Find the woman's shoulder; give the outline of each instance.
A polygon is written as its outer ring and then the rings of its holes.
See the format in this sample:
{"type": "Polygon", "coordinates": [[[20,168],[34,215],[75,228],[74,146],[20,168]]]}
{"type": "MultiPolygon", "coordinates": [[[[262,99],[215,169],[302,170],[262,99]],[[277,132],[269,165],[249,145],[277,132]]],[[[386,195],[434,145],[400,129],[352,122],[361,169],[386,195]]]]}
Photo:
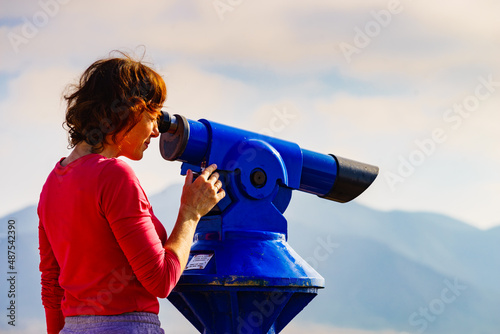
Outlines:
{"type": "Polygon", "coordinates": [[[110,174],[125,175],[129,175],[135,177],[135,174],[132,168],[124,161],[118,158],[108,158],[100,156],[95,163],[99,165],[102,173],[110,174]]]}
{"type": "Polygon", "coordinates": [[[133,169],[124,161],[118,158],[108,158],[102,157],[98,162],[101,166],[97,180],[99,191],[102,191],[103,198],[107,197],[114,198],[121,198],[122,202],[126,201],[125,198],[132,198],[135,200],[146,197],[141,185],[133,169]]]}

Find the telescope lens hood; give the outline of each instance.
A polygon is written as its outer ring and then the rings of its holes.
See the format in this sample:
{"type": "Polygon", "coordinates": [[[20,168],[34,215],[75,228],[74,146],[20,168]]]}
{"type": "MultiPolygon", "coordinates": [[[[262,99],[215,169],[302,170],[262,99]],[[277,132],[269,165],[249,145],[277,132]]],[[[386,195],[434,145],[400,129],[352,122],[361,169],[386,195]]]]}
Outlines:
{"type": "Polygon", "coordinates": [[[355,198],[365,191],[373,182],[376,178],[380,169],[375,166],[336,156],[329,154],[336,160],[338,168],[336,179],[329,193],[320,197],[342,203],[348,202],[355,198]]]}

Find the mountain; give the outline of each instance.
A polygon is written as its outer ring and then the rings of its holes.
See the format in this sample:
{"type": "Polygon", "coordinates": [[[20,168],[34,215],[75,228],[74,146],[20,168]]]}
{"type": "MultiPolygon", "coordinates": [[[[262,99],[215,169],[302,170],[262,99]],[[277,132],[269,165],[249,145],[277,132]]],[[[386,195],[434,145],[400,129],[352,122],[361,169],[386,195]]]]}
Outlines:
{"type": "Polygon", "coordinates": [[[500,290],[498,286],[500,271],[494,264],[500,261],[500,239],[496,228],[486,231],[480,230],[456,220],[439,214],[395,211],[387,212],[374,210],[355,203],[340,204],[331,202],[306,194],[296,192],[290,205],[285,214],[288,218],[289,242],[299,254],[306,259],[314,258],[314,250],[329,240],[337,246],[325,261],[309,261],[317,265],[316,270],[326,278],[326,288],[298,317],[350,327],[377,329],[387,328],[414,333],[422,332],[431,333],[498,333],[500,322],[495,315],[500,308],[500,290]],[[420,314],[421,307],[430,309],[428,319],[420,314]],[[457,295],[453,294],[448,286],[458,287],[457,295]],[[455,301],[447,303],[450,298],[455,301]]]}
{"type": "MultiPolygon", "coordinates": [[[[500,279],[500,269],[494,265],[500,261],[500,227],[483,231],[446,216],[426,212],[379,211],[355,203],[340,204],[296,191],[285,214],[288,220],[288,243],[325,278],[326,286],[310,304],[284,329],[283,334],[301,332],[296,328],[308,328],[306,324],[322,327],[324,333],[352,332],[346,328],[357,328],[356,333],[426,333],[481,334],[498,333],[500,319],[496,314],[500,308],[500,289],[497,283],[500,279]]],[[[12,219],[16,221],[17,311],[16,329],[7,325],[6,321],[0,322],[0,333],[38,333],[43,331],[44,316],[40,296],[36,206],[31,206],[1,218],[2,223],[12,219]]],[[[182,185],[176,185],[150,197],[155,213],[169,232],[176,219],[182,185]]],[[[194,329],[166,300],[162,300],[160,317],[168,333],[195,333],[194,329]]],[[[3,273],[7,273],[6,222],[0,232],[0,264],[3,273]]],[[[4,296],[0,300],[0,308],[6,310],[9,301],[5,293],[8,289],[7,280],[1,279],[0,290],[4,296]]]]}

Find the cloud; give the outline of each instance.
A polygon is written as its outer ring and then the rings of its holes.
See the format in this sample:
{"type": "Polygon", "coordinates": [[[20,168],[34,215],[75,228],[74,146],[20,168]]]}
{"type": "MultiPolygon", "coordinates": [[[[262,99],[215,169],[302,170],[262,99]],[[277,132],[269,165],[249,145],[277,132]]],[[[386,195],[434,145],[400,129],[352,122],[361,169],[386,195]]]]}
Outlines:
{"type": "Polygon", "coordinates": [[[321,100],[316,102],[316,106],[322,117],[330,119],[332,123],[338,122],[345,125],[349,124],[348,128],[353,129],[357,132],[369,135],[393,136],[408,133],[417,133],[428,127],[430,122],[430,118],[422,108],[423,102],[421,97],[409,96],[357,96],[346,93],[334,94],[329,100],[321,100]]]}
{"type": "Polygon", "coordinates": [[[166,81],[168,93],[168,97],[166,102],[167,110],[170,112],[182,114],[189,118],[196,119],[209,115],[221,122],[238,122],[246,117],[240,114],[246,111],[244,106],[253,105],[258,96],[258,89],[248,85],[242,81],[230,78],[220,74],[207,71],[193,66],[186,63],[167,64],[164,69],[164,77],[166,81]]]}
{"type": "MultiPolygon", "coordinates": [[[[459,4],[447,1],[438,3],[401,1],[400,11],[392,16],[390,23],[371,39],[371,43],[348,64],[337,46],[342,42],[353,43],[356,27],[364,30],[368,22],[377,22],[372,14],[388,9],[388,1],[353,2],[345,3],[322,1],[303,3],[251,1],[232,6],[233,10],[226,12],[222,21],[212,1],[191,3],[146,1],[139,3],[127,1],[117,7],[115,2],[90,1],[83,3],[72,1],[60,6],[58,11],[22,51],[4,61],[5,66],[29,60],[29,51],[36,51],[39,56],[53,57],[54,61],[74,58],[77,51],[79,58],[95,56],[95,50],[101,50],[99,55],[104,55],[110,48],[133,47],[144,44],[153,50],[178,59],[187,57],[198,62],[206,62],[259,65],[279,73],[288,72],[323,71],[327,68],[338,67],[347,75],[359,77],[386,75],[418,79],[432,71],[439,71],[444,67],[473,66],[478,57],[487,66],[498,68],[495,55],[500,47],[492,42],[500,25],[494,14],[499,5],[491,2],[459,4]],[[477,53],[477,46],[492,52],[477,53]],[[90,49],[87,44],[90,39],[93,45],[90,49]]],[[[43,8],[39,6],[25,11],[24,15],[28,18],[43,8]]],[[[17,32],[21,26],[9,28],[17,32]]]]}
{"type": "Polygon", "coordinates": [[[49,68],[33,68],[24,70],[15,78],[9,81],[7,92],[8,98],[0,102],[0,108],[3,112],[0,116],[4,121],[11,123],[15,123],[22,120],[22,124],[32,123],[41,127],[58,122],[61,123],[63,118],[64,105],[62,99],[63,92],[66,86],[73,81],[77,74],[77,70],[59,67],[51,67],[49,68]]]}
{"type": "MultiPolygon", "coordinates": [[[[49,170],[28,168],[34,162],[52,167],[59,157],[67,153],[65,133],[60,126],[64,109],[60,102],[61,90],[95,60],[107,56],[112,49],[130,50],[140,55],[146,47],[146,60],[153,62],[166,79],[169,91],[168,110],[195,119],[206,118],[254,131],[271,127],[275,110],[289,109],[298,117],[275,135],[298,143],[303,147],[326,153],[333,153],[378,164],[385,170],[397,168],[399,155],[406,156],[416,149],[415,141],[427,138],[437,126],[445,129],[448,139],[395,194],[387,194],[384,181],[363,199],[375,206],[389,208],[409,206],[452,212],[454,203],[446,187],[435,191],[447,200],[438,205],[425,197],[425,190],[438,182],[431,169],[444,169],[461,158],[472,157],[495,167],[500,166],[500,159],[491,145],[499,140],[497,132],[499,102],[497,94],[485,101],[456,130],[443,120],[443,113],[474,92],[478,76],[500,78],[500,46],[498,42],[500,23],[496,17],[500,4],[494,1],[459,2],[448,0],[439,3],[401,0],[401,11],[391,16],[390,22],[370,37],[370,42],[348,62],[339,47],[342,42],[354,44],[357,28],[364,32],[367,26],[378,22],[375,16],[388,9],[388,1],[340,1],[319,0],[307,2],[273,1],[245,1],[232,3],[232,9],[220,15],[212,1],[86,1],[43,0],[39,2],[5,4],[0,19],[0,37],[2,87],[7,87],[0,100],[1,138],[5,144],[0,149],[6,159],[18,163],[2,166],[3,175],[27,174],[23,182],[43,180],[49,170]],[[16,53],[8,37],[9,33],[22,34],[31,23],[37,28],[16,53]],[[37,26],[44,14],[49,19],[37,26]]],[[[134,165],[145,187],[153,191],[170,182],[178,182],[177,169],[171,169],[175,176],[167,177],[156,153],[148,152],[144,163],[134,165]]],[[[499,195],[498,189],[482,186],[488,180],[484,170],[471,163],[456,163],[469,168],[460,183],[472,193],[475,189],[487,192],[488,199],[499,195]],[[473,182],[480,173],[481,184],[473,182]]],[[[31,196],[1,194],[7,207],[31,196]]],[[[492,221],[497,213],[484,209],[476,221],[492,221]]],[[[1,184],[16,190],[16,179],[8,177],[1,184]]],[[[27,193],[35,194],[38,190],[23,183],[27,193]]],[[[456,215],[470,216],[463,206],[456,215]]]]}
{"type": "Polygon", "coordinates": [[[13,210],[37,202],[42,185],[51,169],[60,158],[67,155],[67,136],[62,127],[65,106],[62,100],[62,94],[66,85],[72,82],[80,73],[77,69],[59,66],[41,68],[30,65],[8,80],[5,97],[0,100],[0,119],[2,131],[0,133],[1,151],[3,159],[0,183],[3,190],[0,194],[0,198],[3,202],[1,214],[5,214],[13,210]]]}

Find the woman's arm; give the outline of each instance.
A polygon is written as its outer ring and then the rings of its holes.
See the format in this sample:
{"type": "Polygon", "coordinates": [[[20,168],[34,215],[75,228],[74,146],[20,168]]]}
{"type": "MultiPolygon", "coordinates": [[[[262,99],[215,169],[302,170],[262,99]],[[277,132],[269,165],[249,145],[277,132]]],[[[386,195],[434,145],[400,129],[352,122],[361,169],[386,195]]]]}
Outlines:
{"type": "Polygon", "coordinates": [[[41,272],[42,298],[42,302],[45,310],[47,330],[48,334],[58,333],[64,326],[64,317],[61,310],[61,301],[65,292],[59,285],[58,281],[60,270],[45,232],[44,226],[39,226],[39,239],[40,261],[39,268],[41,272]]]}
{"type": "Polygon", "coordinates": [[[187,261],[195,229],[199,219],[209,211],[224,195],[224,191],[220,189],[222,185],[215,170],[215,165],[208,167],[194,182],[192,172],[188,173],[183,191],[178,219],[171,235],[163,246],[151,220],[150,204],[132,169],[123,161],[118,159],[108,161],[108,166],[104,168],[99,177],[99,183],[102,187],[99,193],[101,210],[109,223],[113,234],[137,278],[146,289],[156,297],[165,298],[175,286],[187,261]]]}
{"type": "Polygon", "coordinates": [[[197,178],[193,183],[193,174],[191,170],[188,170],[181,198],[181,203],[177,220],[171,234],[166,243],[164,249],[169,250],[177,256],[179,260],[182,271],[186,266],[196,227],[201,217],[208,213],[225,195],[218,173],[215,171],[218,167],[214,164],[205,169],[197,178]]]}

